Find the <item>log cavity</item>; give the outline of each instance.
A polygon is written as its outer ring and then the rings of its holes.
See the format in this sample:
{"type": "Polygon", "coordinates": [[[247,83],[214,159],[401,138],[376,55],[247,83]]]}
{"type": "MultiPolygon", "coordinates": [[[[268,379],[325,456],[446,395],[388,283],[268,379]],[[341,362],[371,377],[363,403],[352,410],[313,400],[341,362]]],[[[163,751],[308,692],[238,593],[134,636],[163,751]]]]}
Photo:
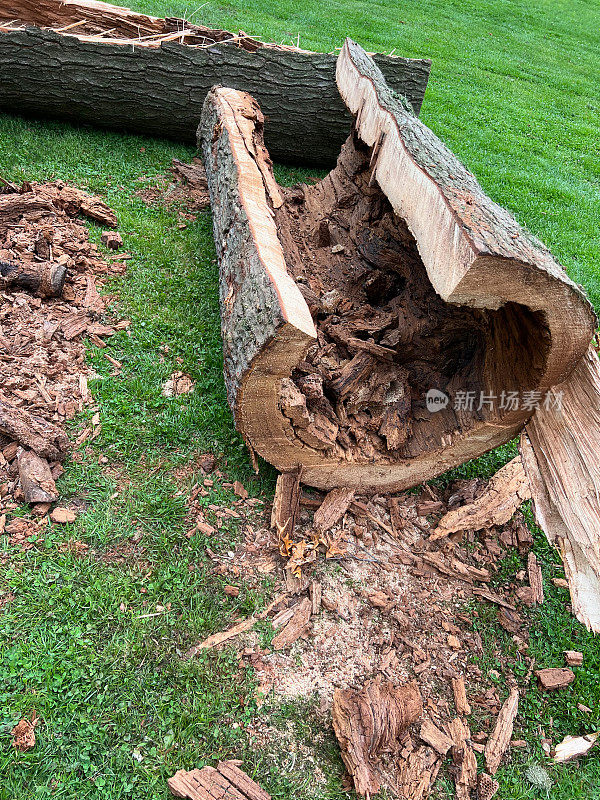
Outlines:
{"type": "Polygon", "coordinates": [[[320,183],[284,189],[284,205],[274,213],[288,268],[308,304],[318,332],[318,339],[280,388],[280,408],[291,424],[294,437],[325,455],[350,461],[391,463],[439,449],[479,424],[505,418],[512,412],[509,392],[518,392],[520,404],[543,370],[549,345],[547,328],[537,314],[513,302],[495,311],[448,304],[439,297],[431,285],[412,234],[371,177],[371,150],[351,136],[342,149],[336,168],[320,183]],[[431,410],[431,392],[443,393],[449,398],[445,408],[440,394],[435,412],[431,410]]]}

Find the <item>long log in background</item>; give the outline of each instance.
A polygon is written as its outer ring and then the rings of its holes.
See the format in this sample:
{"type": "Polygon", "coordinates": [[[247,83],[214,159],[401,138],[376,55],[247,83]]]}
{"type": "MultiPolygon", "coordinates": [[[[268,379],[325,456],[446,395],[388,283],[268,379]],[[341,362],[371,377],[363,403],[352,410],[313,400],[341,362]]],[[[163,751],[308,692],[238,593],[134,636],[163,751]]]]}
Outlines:
{"type": "MultiPolygon", "coordinates": [[[[351,117],[340,98],[335,81],[335,55],[261,47],[254,54],[230,44],[219,43],[202,50],[172,42],[153,47],[87,41],[35,27],[0,33],[0,108],[45,118],[53,117],[111,128],[194,142],[205,96],[215,83],[250,92],[258,101],[266,118],[266,143],[274,160],[297,164],[332,165],[351,127],[351,117]]],[[[420,110],[430,71],[430,61],[374,56],[391,87],[408,98],[417,114],[420,110]]]]}

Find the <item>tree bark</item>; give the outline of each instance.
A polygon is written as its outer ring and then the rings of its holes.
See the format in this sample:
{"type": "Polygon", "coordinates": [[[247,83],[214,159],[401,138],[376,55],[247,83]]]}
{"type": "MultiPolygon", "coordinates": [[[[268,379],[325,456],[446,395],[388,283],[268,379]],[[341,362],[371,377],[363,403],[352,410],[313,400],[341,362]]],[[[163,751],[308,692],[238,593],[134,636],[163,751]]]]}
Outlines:
{"type": "MultiPolygon", "coordinates": [[[[29,0],[0,0],[0,20],[22,20],[34,26],[15,31],[0,28],[0,106],[7,110],[45,117],[49,116],[106,127],[193,142],[207,91],[216,83],[251,92],[259,101],[268,120],[267,140],[272,156],[280,161],[316,165],[332,165],[351,127],[351,118],[340,99],[335,84],[335,56],[273,45],[262,45],[247,37],[224,44],[234,36],[226,31],[214,31],[179,20],[160,20],[99,3],[81,5],[50,0],[34,4],[29,0]],[[186,29],[196,33],[182,43],[170,40],[159,42],[138,37],[186,29]],[[43,25],[55,27],[91,18],[92,26],[76,27],[62,33],[40,29],[43,25]],[[112,30],[113,41],[83,34],[84,30],[95,31],[112,30]]],[[[430,61],[377,55],[376,59],[392,88],[407,97],[418,114],[430,72],[430,61]]]]}
{"type": "Polygon", "coordinates": [[[15,285],[33,292],[37,292],[43,297],[53,297],[60,296],[63,290],[66,276],[66,266],[48,261],[36,262],[27,262],[5,261],[0,260],[0,285],[8,286],[15,285]]]}
{"type": "Polygon", "coordinates": [[[302,482],[326,489],[337,487],[403,489],[431,478],[514,437],[534,412],[534,404],[500,406],[506,393],[540,395],[567,376],[584,353],[594,332],[595,318],[587,299],[541,243],[525,232],[508,212],[492,202],[451,152],[392,93],[374,62],[354,43],[347,41],[338,59],[337,78],[343,98],[357,119],[354,132],[342,149],[336,168],[319,184],[283,189],[276,184],[263,138],[264,118],[254,98],[232,89],[214,88],[206,98],[200,131],[214,218],[215,239],[220,266],[222,325],[226,387],[238,428],[253,449],[284,473],[302,464],[302,482]],[[429,407],[430,389],[445,399],[445,405],[429,407]],[[480,402],[460,406],[459,399],[469,393],[480,402]]]}

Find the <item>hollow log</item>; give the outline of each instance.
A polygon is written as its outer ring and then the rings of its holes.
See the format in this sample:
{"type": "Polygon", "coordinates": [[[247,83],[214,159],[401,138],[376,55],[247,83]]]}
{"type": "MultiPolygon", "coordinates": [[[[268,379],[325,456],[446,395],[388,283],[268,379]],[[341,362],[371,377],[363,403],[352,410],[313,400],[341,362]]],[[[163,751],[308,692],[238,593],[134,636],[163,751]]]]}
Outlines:
{"type": "MultiPolygon", "coordinates": [[[[93,0],[63,3],[59,0],[0,0],[0,107],[25,114],[59,118],[187,141],[194,141],[204,99],[212,85],[223,84],[251,92],[258,99],[269,120],[268,143],[272,156],[282,161],[331,166],[350,130],[351,118],[340,99],[335,86],[335,56],[272,44],[263,44],[245,35],[214,30],[178,19],[159,19],[93,0]]],[[[415,112],[419,113],[430,70],[430,61],[379,55],[374,56],[392,87],[409,99],[415,112]]]]}
{"type": "Polygon", "coordinates": [[[540,398],[555,384],[566,379],[586,351],[596,324],[590,303],[541,243],[521,228],[511,214],[491,201],[464,166],[388,87],[377,65],[349,39],[338,58],[337,79],[341,94],[357,121],[333,171],[318,184],[284,189],[276,184],[263,138],[264,117],[256,101],[246,93],[216,86],[206,98],[199,133],[207,172],[219,263],[225,381],[236,424],[249,446],[284,473],[302,464],[302,482],[321,488],[401,489],[420,483],[513,438],[536,410],[531,398],[540,398]]]}
{"type": "Polygon", "coordinates": [[[36,262],[6,261],[0,260],[0,286],[10,286],[15,285],[33,292],[37,292],[43,297],[53,297],[60,296],[63,290],[66,276],[66,266],[48,261],[36,262]]]}

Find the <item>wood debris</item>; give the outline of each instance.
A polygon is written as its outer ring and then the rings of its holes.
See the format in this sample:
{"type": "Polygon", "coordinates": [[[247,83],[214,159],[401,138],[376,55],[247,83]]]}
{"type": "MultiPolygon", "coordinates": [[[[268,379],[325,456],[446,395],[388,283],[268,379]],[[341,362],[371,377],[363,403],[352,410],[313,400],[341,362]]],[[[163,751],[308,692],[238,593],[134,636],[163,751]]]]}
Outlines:
{"type": "Polygon", "coordinates": [[[200,212],[206,209],[210,203],[206,175],[203,164],[199,158],[193,158],[191,163],[185,163],[175,158],[168,173],[155,179],[154,184],[138,190],[136,193],[147,205],[158,204],[169,210],[181,206],[185,208],[190,216],[189,212],[200,212]]]}
{"type": "Polygon", "coordinates": [[[582,666],[584,657],[582,652],[578,651],[568,650],[564,652],[566,662],[568,666],[582,666]]]}
{"type": "Polygon", "coordinates": [[[17,454],[19,477],[24,497],[26,503],[51,503],[57,500],[59,495],[47,460],[30,451],[20,448],[17,454]]]}
{"type": "Polygon", "coordinates": [[[467,698],[464,677],[460,676],[456,678],[452,678],[452,686],[456,710],[459,715],[470,715],[472,710],[467,698]]]}
{"type": "Polygon", "coordinates": [[[277,479],[271,518],[271,527],[276,530],[280,540],[287,538],[291,539],[294,531],[296,518],[299,506],[301,469],[279,474],[277,479]]]}
{"type": "Polygon", "coordinates": [[[35,733],[35,728],[39,722],[39,718],[34,710],[32,711],[29,719],[24,718],[11,730],[12,738],[12,746],[18,751],[25,752],[33,748],[36,740],[35,733]]]}
{"type": "Polygon", "coordinates": [[[418,720],[422,712],[422,699],[416,683],[409,683],[403,686],[397,686],[377,680],[368,681],[360,690],[353,689],[335,690],[332,711],[333,727],[340,746],[342,758],[351,777],[357,794],[368,798],[380,791],[381,777],[378,771],[380,756],[385,752],[397,751],[399,735],[410,725],[418,720]]]}
{"type": "Polygon", "coordinates": [[[440,755],[445,756],[448,751],[453,744],[453,740],[446,734],[437,727],[434,723],[429,720],[425,720],[421,725],[419,733],[420,738],[427,744],[431,746],[440,755]]]}
{"type": "Polygon", "coordinates": [[[295,607],[291,618],[280,632],[273,639],[272,644],[273,650],[279,650],[287,648],[308,631],[312,612],[312,601],[308,598],[303,598],[295,607]]]}
{"type": "Polygon", "coordinates": [[[409,800],[426,800],[435,782],[443,760],[432,747],[416,747],[407,757],[398,759],[396,774],[389,784],[394,788],[399,797],[409,800]]]}
{"type": "Polygon", "coordinates": [[[513,687],[510,692],[509,696],[503,705],[499,714],[493,731],[486,744],[484,752],[487,769],[492,776],[497,772],[504,754],[508,748],[512,736],[514,721],[518,711],[519,692],[517,687],[513,687]]]}
{"type": "Polygon", "coordinates": [[[173,796],[190,800],[247,800],[271,800],[271,796],[239,768],[242,762],[233,760],[218,763],[216,768],[208,766],[201,769],[195,769],[190,771],[180,770],[167,781],[168,788],[173,796]]]}
{"type": "Polygon", "coordinates": [[[190,393],[194,391],[195,384],[191,377],[180,371],[172,373],[162,387],[161,394],[165,397],[172,397],[190,393]]]}
{"type": "Polygon", "coordinates": [[[534,553],[530,552],[528,556],[527,565],[528,575],[531,592],[531,600],[532,604],[540,604],[544,602],[544,596],[542,574],[541,568],[534,553]]]}
{"type": "Polygon", "coordinates": [[[470,744],[471,736],[468,724],[458,716],[449,723],[449,732],[453,742],[451,752],[453,763],[453,769],[457,800],[470,800],[471,794],[477,783],[477,763],[475,754],[470,744]]]}
{"type": "MultiPolygon", "coordinates": [[[[108,227],[117,225],[116,216],[102,200],[59,181],[45,184],[25,183],[21,187],[7,184],[0,194],[0,284],[3,290],[3,302],[0,309],[0,485],[5,486],[0,503],[0,511],[11,511],[22,501],[43,505],[58,499],[55,481],[61,471],[58,463],[64,459],[69,449],[69,441],[63,426],[92,402],[85,377],[92,372],[85,361],[84,335],[105,346],[104,338],[114,334],[117,328],[104,322],[105,302],[98,291],[98,284],[109,274],[122,271],[120,266],[104,262],[95,244],[90,241],[87,227],[76,216],[84,215],[108,227]]],[[[88,435],[100,433],[99,426],[88,435]]]]}
{"type": "Polygon", "coordinates": [[[557,745],[554,751],[553,757],[554,763],[563,763],[587,754],[596,743],[600,734],[598,731],[587,735],[577,737],[567,736],[557,745]]]}
{"type": "Polygon", "coordinates": [[[529,482],[524,470],[521,458],[517,456],[494,475],[485,489],[473,502],[450,511],[442,517],[431,537],[433,541],[463,530],[479,530],[507,524],[522,504],[531,497],[529,482]]]}
{"type": "Polygon", "coordinates": [[[313,524],[318,531],[323,532],[330,530],[333,526],[337,524],[348,510],[355,496],[355,489],[339,488],[331,491],[326,495],[321,505],[314,515],[313,524]]]}
{"type": "Polygon", "coordinates": [[[575,679],[575,673],[569,668],[545,668],[547,669],[536,670],[535,674],[538,678],[542,687],[549,691],[553,691],[563,689],[569,686],[575,679]]]}
{"type": "Polygon", "coordinates": [[[75,512],[67,508],[57,507],[52,510],[50,516],[51,520],[56,523],[61,524],[73,523],[76,518],[75,512]]]}

